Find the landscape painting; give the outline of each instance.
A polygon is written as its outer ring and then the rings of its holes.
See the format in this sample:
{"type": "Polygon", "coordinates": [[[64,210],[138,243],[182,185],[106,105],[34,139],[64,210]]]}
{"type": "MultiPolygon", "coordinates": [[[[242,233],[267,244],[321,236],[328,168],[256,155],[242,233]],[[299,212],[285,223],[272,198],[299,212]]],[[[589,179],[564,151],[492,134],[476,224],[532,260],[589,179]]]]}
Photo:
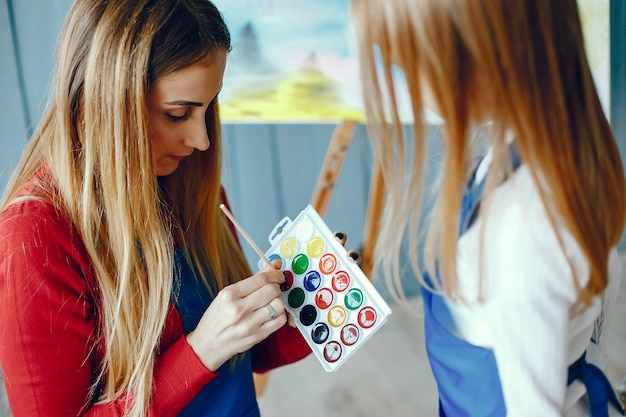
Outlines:
{"type": "Polygon", "coordinates": [[[298,122],[356,120],[364,120],[361,101],[355,48],[353,44],[349,20],[349,0],[216,0],[216,4],[223,14],[231,32],[233,48],[229,56],[220,103],[222,118],[225,122],[298,122]]]}
{"type": "MultiPolygon", "coordinates": [[[[344,120],[361,121],[365,119],[358,74],[358,63],[350,25],[350,0],[214,0],[222,12],[231,32],[233,48],[230,53],[220,99],[222,120],[226,123],[300,123],[319,122],[334,123],[344,120]]],[[[610,96],[609,0],[579,0],[589,59],[594,73],[602,101],[608,111],[610,96]]]]}

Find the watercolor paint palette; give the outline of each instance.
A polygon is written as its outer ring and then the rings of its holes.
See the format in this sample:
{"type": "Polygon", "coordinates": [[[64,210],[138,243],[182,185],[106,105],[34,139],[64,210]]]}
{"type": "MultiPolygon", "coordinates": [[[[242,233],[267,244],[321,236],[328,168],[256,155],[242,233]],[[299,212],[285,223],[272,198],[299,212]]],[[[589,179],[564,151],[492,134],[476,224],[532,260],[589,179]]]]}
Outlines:
{"type": "MultiPolygon", "coordinates": [[[[308,205],[293,221],[288,217],[283,218],[276,226],[269,236],[271,247],[265,254],[270,261],[279,258],[282,262],[282,270],[286,279],[281,288],[281,295],[287,311],[292,315],[299,330],[326,371],[334,372],[385,323],[391,313],[390,308],[358,265],[351,261],[346,250],[334,237],[333,233],[312,206],[308,205]]],[[[265,266],[264,260],[259,260],[259,267],[265,266]]]]}

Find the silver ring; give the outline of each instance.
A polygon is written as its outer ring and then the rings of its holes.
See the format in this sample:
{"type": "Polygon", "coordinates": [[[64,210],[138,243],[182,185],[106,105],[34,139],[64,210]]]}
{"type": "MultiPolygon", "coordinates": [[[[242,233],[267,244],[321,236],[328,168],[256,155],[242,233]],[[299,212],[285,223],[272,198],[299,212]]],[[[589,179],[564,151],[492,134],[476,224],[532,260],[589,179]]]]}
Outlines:
{"type": "Polygon", "coordinates": [[[275,311],[271,306],[272,305],[268,304],[264,306],[265,309],[269,315],[271,320],[275,319],[277,316],[277,315],[275,311]]]}

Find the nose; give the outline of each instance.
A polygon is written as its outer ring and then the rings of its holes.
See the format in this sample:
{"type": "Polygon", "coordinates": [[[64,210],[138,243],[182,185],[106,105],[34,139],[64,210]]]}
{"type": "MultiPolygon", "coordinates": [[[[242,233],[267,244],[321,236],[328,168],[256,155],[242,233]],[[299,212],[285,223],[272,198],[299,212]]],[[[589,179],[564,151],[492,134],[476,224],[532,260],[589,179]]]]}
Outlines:
{"type": "Polygon", "coordinates": [[[190,147],[192,147],[200,151],[204,151],[208,149],[210,145],[206,124],[203,118],[195,123],[193,123],[188,133],[185,137],[185,144],[190,147]]]}

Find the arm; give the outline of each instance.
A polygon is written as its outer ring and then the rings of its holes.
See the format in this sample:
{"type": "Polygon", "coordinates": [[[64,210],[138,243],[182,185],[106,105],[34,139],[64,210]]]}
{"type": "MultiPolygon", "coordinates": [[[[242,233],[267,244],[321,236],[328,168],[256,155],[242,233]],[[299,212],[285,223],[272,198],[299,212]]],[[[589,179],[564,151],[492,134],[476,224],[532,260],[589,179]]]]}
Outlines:
{"type": "MultiPolygon", "coordinates": [[[[501,217],[495,212],[487,227],[486,244],[485,271],[489,289],[486,315],[492,332],[493,348],[497,363],[507,410],[509,416],[541,415],[546,416],[561,416],[564,411],[568,364],[581,355],[589,340],[591,327],[596,308],[588,308],[574,319],[577,295],[572,276],[572,270],[549,224],[541,212],[523,214],[514,210],[506,213],[501,217]]],[[[582,280],[588,273],[583,257],[569,237],[564,236],[569,258],[575,260],[574,270],[582,280]]]]}
{"type": "MultiPolygon", "coordinates": [[[[11,207],[0,217],[0,320],[3,324],[0,334],[0,360],[10,403],[14,416],[57,416],[78,415],[81,409],[88,415],[123,415],[125,398],[106,404],[92,406],[88,395],[103,354],[103,345],[97,339],[99,313],[89,263],[78,235],[63,216],[50,205],[32,201],[11,207]]],[[[183,337],[180,320],[172,311],[168,320],[170,345],[158,359],[155,370],[155,385],[152,409],[147,410],[149,415],[164,415],[165,410],[172,414],[181,409],[214,375],[204,368],[183,337]]]]}

